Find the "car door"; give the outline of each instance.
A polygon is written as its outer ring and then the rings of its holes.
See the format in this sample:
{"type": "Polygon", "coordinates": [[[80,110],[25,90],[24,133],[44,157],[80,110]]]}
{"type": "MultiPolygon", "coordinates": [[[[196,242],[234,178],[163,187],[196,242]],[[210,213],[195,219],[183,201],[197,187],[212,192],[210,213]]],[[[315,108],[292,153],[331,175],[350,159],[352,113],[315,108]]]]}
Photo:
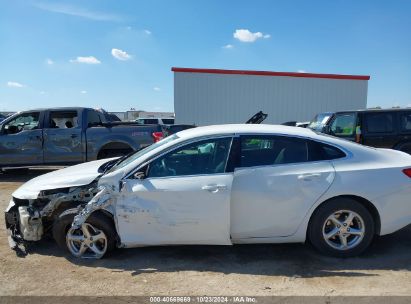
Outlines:
{"type": "Polygon", "coordinates": [[[373,112],[368,112],[364,113],[363,121],[364,123],[364,131],[362,143],[369,146],[381,148],[393,148],[395,144],[399,141],[398,126],[398,122],[397,113],[393,112],[385,112],[377,110],[373,112]]]}
{"type": "Polygon", "coordinates": [[[37,111],[27,112],[15,116],[3,123],[2,126],[0,136],[0,166],[15,165],[19,166],[24,165],[35,165],[43,163],[43,137],[41,125],[42,119],[42,113],[37,111]]]}
{"type": "Polygon", "coordinates": [[[281,136],[260,136],[241,136],[241,149],[239,162],[234,172],[234,178],[232,188],[231,211],[231,234],[233,239],[252,238],[279,237],[293,235],[310,208],[330,186],[335,176],[335,171],[330,161],[310,161],[308,154],[308,141],[300,138],[281,136]]]}
{"type": "Polygon", "coordinates": [[[231,244],[230,235],[230,197],[233,173],[225,170],[232,139],[230,136],[220,138],[212,138],[186,144],[162,155],[154,159],[137,173],[124,180],[121,195],[116,206],[117,223],[121,242],[128,247],[143,245],[178,244],[211,244],[226,245],[231,244]]]}
{"type": "Polygon", "coordinates": [[[47,164],[73,164],[83,162],[83,153],[82,136],[81,121],[78,114],[78,110],[73,110],[60,110],[50,111],[47,113],[44,131],[44,162],[47,164]]]}

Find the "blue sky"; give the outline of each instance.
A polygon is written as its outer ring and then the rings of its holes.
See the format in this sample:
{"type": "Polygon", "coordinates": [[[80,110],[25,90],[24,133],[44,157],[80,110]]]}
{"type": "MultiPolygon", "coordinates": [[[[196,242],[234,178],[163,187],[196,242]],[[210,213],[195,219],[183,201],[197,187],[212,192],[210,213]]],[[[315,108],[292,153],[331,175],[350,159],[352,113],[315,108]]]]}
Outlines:
{"type": "Polygon", "coordinates": [[[0,0],[0,110],[21,110],[34,107],[61,106],[81,106],[102,107],[111,111],[123,111],[132,107],[149,111],[173,111],[173,74],[170,67],[220,68],[279,71],[370,75],[368,101],[368,106],[411,106],[411,1],[402,0],[392,1],[348,1],[344,0],[310,1],[178,0],[124,1],[92,0],[88,1],[0,0]]]}

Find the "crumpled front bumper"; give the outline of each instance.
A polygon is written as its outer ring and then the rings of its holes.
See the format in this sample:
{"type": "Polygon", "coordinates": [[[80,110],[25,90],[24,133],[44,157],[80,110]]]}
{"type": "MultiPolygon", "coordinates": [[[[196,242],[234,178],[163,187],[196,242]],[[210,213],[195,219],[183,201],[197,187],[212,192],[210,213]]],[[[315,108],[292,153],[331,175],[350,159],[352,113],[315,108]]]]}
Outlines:
{"type": "Polygon", "coordinates": [[[11,199],[8,206],[5,211],[5,219],[6,229],[8,237],[9,246],[12,248],[16,248],[17,245],[23,240],[19,231],[18,212],[17,207],[14,202],[13,199],[11,199]]]}

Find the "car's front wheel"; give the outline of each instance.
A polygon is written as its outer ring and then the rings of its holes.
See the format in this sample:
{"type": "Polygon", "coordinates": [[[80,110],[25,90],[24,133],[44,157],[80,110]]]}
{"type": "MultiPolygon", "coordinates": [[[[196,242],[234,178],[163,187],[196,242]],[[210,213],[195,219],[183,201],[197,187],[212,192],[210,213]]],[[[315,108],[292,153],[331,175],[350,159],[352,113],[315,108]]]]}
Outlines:
{"type": "Polygon", "coordinates": [[[74,257],[100,259],[108,252],[115,248],[115,234],[113,225],[110,219],[105,215],[97,213],[93,213],[80,228],[74,228],[70,226],[74,218],[74,214],[68,214],[59,218],[54,225],[53,230],[53,235],[56,241],[62,248],[66,248],[74,257]]]}
{"type": "Polygon", "coordinates": [[[330,201],[319,207],[313,215],[309,226],[308,237],[312,244],[320,251],[326,254],[338,257],[349,257],[361,254],[371,243],[375,232],[374,221],[369,211],[360,203],[350,198],[338,198],[330,201]]]}

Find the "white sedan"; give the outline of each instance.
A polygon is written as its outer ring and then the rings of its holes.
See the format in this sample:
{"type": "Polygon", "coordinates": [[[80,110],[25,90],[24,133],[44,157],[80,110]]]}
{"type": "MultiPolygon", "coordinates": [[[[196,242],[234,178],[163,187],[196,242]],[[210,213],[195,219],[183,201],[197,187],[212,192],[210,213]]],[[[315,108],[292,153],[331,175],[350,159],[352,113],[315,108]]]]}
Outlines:
{"type": "Polygon", "coordinates": [[[15,191],[6,212],[6,225],[10,233],[10,242],[13,247],[28,241],[38,241],[47,233],[52,234],[58,243],[77,257],[100,258],[115,247],[132,247],[158,245],[202,244],[227,245],[250,243],[277,243],[310,241],[317,249],[326,254],[343,257],[358,255],[370,245],[374,236],[392,233],[411,223],[411,156],[399,151],[369,148],[347,141],[315,133],[307,129],[269,125],[219,125],[192,129],[180,132],[124,158],[89,162],[43,175],[28,182],[15,191]]]}

